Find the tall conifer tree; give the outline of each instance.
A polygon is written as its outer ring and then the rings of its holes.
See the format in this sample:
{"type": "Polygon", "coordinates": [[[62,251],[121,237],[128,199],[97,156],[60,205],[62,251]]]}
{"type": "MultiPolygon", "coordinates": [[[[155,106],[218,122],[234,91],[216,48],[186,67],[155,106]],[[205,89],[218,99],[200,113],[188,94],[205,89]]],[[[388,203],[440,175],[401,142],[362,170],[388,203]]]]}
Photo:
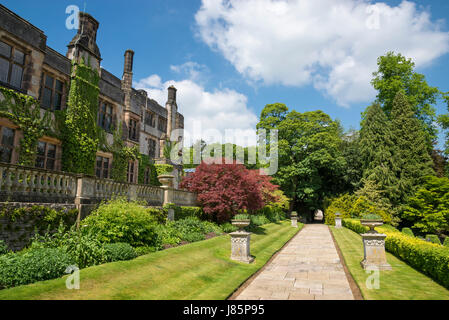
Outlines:
{"type": "Polygon", "coordinates": [[[375,103],[367,108],[366,112],[361,124],[360,136],[360,140],[359,144],[363,167],[363,179],[372,181],[380,190],[385,197],[390,198],[389,191],[396,182],[392,169],[391,158],[392,160],[392,145],[393,145],[390,128],[390,124],[384,112],[378,103],[375,103]]]}
{"type": "Polygon", "coordinates": [[[414,112],[407,100],[405,93],[401,90],[397,94],[393,102],[391,113],[391,135],[393,144],[392,155],[392,161],[393,169],[397,182],[394,192],[393,203],[397,205],[404,203],[406,199],[409,195],[413,194],[417,187],[422,183],[425,176],[436,175],[432,167],[433,163],[431,158],[428,152],[426,134],[420,122],[415,116],[414,112]]]}

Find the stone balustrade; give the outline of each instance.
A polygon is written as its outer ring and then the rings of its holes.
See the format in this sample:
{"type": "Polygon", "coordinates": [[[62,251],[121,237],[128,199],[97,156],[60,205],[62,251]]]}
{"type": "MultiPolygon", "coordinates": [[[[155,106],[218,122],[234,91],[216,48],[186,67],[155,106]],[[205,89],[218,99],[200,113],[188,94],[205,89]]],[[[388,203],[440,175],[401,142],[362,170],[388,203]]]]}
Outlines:
{"type": "Polygon", "coordinates": [[[196,194],[186,191],[173,189],[173,202],[178,205],[181,206],[194,206],[196,203],[196,194]]]}
{"type": "Polygon", "coordinates": [[[76,204],[82,217],[96,205],[102,201],[111,199],[115,197],[124,197],[130,200],[136,200],[145,201],[148,206],[162,206],[167,203],[174,203],[180,206],[196,206],[196,194],[181,190],[174,189],[170,186],[165,185],[161,187],[116,182],[112,180],[68,173],[45,170],[0,163],[0,202],[52,203],[76,204]],[[83,215],[82,211],[87,211],[83,215]]]}
{"type": "Polygon", "coordinates": [[[0,164],[0,202],[20,202],[65,203],[73,202],[76,196],[76,175],[60,172],[44,170],[7,164],[0,164]]]}

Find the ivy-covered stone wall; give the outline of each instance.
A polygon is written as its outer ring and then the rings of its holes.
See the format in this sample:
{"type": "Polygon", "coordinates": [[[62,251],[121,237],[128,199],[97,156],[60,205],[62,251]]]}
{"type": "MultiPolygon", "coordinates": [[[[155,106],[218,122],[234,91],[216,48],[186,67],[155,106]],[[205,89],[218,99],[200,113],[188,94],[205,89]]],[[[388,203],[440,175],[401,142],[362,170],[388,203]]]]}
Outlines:
{"type": "Polygon", "coordinates": [[[32,238],[36,233],[43,234],[49,230],[52,232],[56,231],[61,222],[68,226],[75,224],[78,213],[75,204],[40,204],[18,203],[0,203],[0,240],[4,240],[10,250],[17,251],[29,245],[32,238]]]}
{"type": "Polygon", "coordinates": [[[18,164],[25,166],[34,166],[36,161],[37,145],[39,139],[45,135],[50,136],[57,135],[51,125],[51,116],[49,112],[45,111],[41,111],[40,104],[37,100],[32,97],[4,87],[0,86],[0,117],[9,119],[12,122],[23,132],[23,138],[21,139],[18,151],[19,155],[19,159],[18,164]]]}
{"type": "Polygon", "coordinates": [[[67,109],[63,111],[61,124],[63,145],[62,167],[64,171],[83,174],[94,175],[96,154],[99,147],[101,134],[96,119],[97,119],[99,96],[99,82],[100,78],[98,72],[82,62],[78,64],[73,64],[72,69],[72,79],[71,81],[67,109]]]}

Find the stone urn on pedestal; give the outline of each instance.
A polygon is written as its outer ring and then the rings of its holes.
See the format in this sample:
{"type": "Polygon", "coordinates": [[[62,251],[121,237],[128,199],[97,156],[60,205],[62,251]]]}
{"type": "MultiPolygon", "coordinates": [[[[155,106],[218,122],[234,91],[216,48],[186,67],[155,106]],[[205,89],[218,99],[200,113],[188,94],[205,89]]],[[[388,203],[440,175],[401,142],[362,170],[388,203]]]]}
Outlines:
{"type": "Polygon", "coordinates": [[[157,177],[159,181],[162,185],[161,188],[164,189],[164,194],[163,205],[165,205],[173,202],[173,194],[174,178],[176,178],[172,175],[161,175],[157,177]]]}
{"type": "Polygon", "coordinates": [[[380,216],[374,215],[366,215],[361,220],[361,224],[370,228],[370,230],[365,233],[361,235],[363,240],[364,248],[364,259],[361,263],[362,267],[367,270],[392,270],[391,265],[387,262],[386,258],[385,249],[385,241],[386,235],[378,233],[374,228],[383,225],[383,221],[380,216]]]}
{"type": "Polygon", "coordinates": [[[295,228],[299,227],[298,226],[297,223],[298,219],[298,215],[296,211],[292,211],[291,214],[291,226],[295,228]]]}
{"type": "Polygon", "coordinates": [[[237,261],[247,263],[251,263],[255,260],[250,254],[250,237],[251,233],[245,231],[244,228],[250,225],[250,219],[244,218],[239,218],[237,215],[236,218],[231,221],[232,224],[240,229],[236,231],[231,233],[230,232],[231,240],[231,259],[237,261]]]}
{"type": "Polygon", "coordinates": [[[342,228],[342,221],[341,214],[340,212],[336,212],[335,215],[335,228],[340,229],[338,228],[342,228]]]}

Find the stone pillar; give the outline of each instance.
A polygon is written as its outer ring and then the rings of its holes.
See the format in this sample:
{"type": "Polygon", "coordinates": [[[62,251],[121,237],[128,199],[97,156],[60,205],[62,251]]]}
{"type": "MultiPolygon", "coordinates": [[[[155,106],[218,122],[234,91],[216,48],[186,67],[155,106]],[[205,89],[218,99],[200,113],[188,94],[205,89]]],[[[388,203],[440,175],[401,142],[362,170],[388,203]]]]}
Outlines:
{"type": "Polygon", "coordinates": [[[128,192],[128,196],[130,201],[134,201],[138,200],[137,191],[137,185],[131,184],[129,186],[128,192]]]}
{"type": "Polygon", "coordinates": [[[391,265],[387,262],[386,258],[385,249],[385,241],[386,235],[378,233],[363,233],[362,236],[364,247],[364,259],[361,263],[362,267],[367,270],[392,270],[391,265]]]}
{"type": "Polygon", "coordinates": [[[342,228],[342,221],[341,214],[337,212],[335,215],[335,226],[337,229],[342,228]]]}
{"type": "Polygon", "coordinates": [[[231,239],[231,260],[247,263],[251,263],[255,260],[250,254],[250,233],[245,231],[244,228],[250,225],[250,219],[244,220],[232,220],[232,225],[236,226],[240,229],[238,231],[230,233],[231,239]]]}
{"type": "Polygon", "coordinates": [[[230,233],[231,239],[231,259],[237,261],[247,263],[251,263],[255,260],[250,254],[250,233],[243,230],[240,230],[235,232],[230,233]]]}
{"type": "Polygon", "coordinates": [[[292,227],[297,228],[298,228],[297,221],[298,219],[297,212],[293,211],[291,214],[291,223],[292,227]]]}
{"type": "Polygon", "coordinates": [[[75,204],[78,210],[77,222],[77,226],[79,226],[79,221],[83,218],[84,208],[87,207],[92,207],[92,203],[94,202],[95,192],[95,179],[96,178],[82,175],[79,175],[76,180],[77,182],[76,189],[75,204]]]}
{"type": "Polygon", "coordinates": [[[175,220],[175,213],[174,209],[170,208],[169,210],[168,208],[168,220],[173,221],[175,220]]]}
{"type": "Polygon", "coordinates": [[[165,205],[169,203],[173,203],[173,184],[174,176],[170,175],[162,175],[157,177],[162,185],[161,188],[164,189],[164,196],[163,205],[165,205]]]}

